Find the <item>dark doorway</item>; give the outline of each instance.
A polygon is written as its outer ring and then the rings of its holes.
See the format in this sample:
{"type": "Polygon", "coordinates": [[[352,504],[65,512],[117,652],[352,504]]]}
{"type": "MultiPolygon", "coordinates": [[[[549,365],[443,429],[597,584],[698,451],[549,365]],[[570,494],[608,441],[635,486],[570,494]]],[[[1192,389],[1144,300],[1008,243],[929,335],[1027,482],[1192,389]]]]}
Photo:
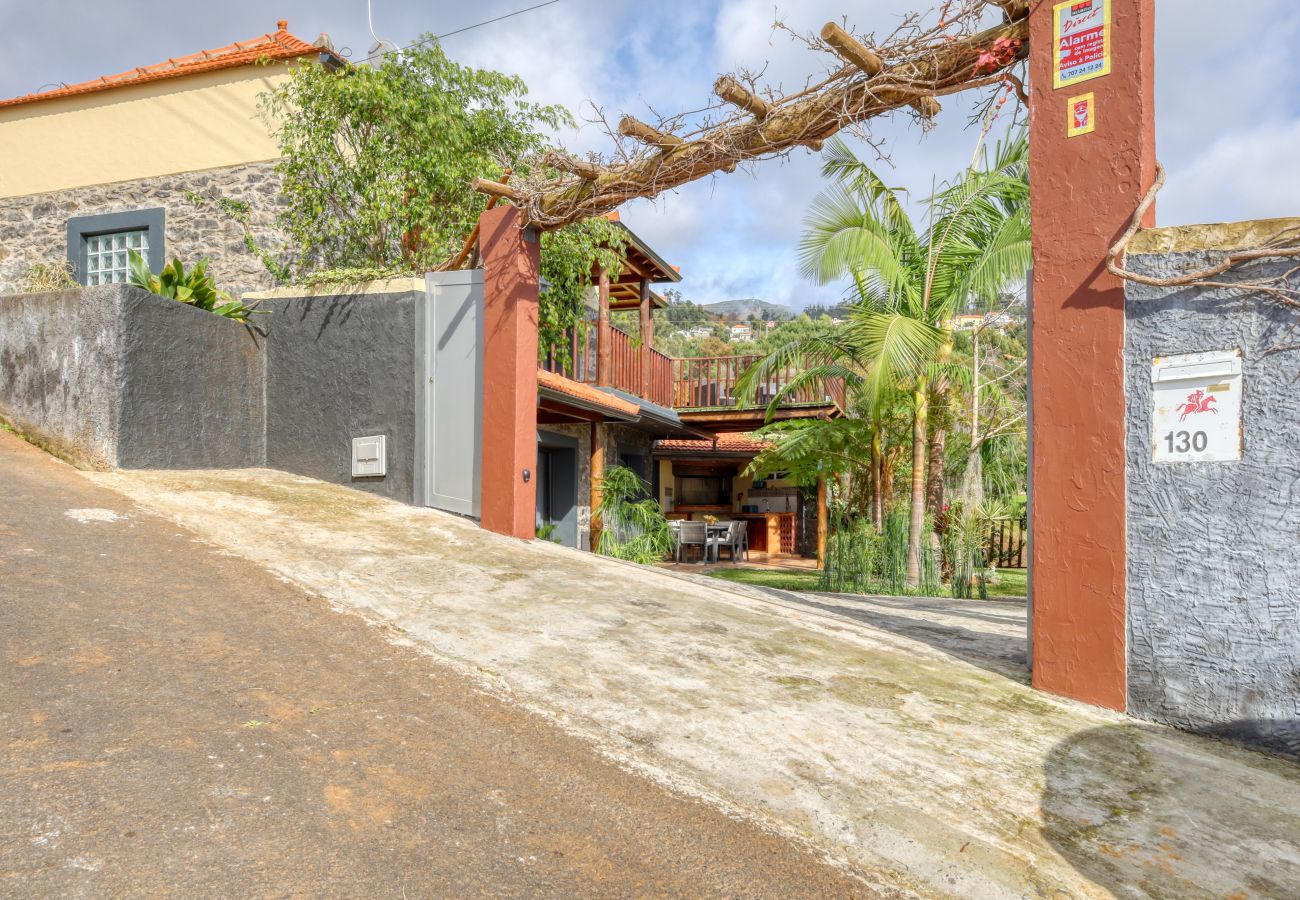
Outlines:
{"type": "Polygon", "coordinates": [[[540,532],[544,529],[548,532],[545,536],[566,546],[578,548],[578,443],[576,438],[540,430],[538,436],[537,485],[537,526],[540,532]]]}

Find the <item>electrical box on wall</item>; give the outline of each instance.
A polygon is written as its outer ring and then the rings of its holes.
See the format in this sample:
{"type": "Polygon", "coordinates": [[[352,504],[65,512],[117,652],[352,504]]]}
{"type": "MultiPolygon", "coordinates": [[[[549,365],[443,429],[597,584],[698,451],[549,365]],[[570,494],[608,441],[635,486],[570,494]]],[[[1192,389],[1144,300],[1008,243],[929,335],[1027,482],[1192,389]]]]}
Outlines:
{"type": "Polygon", "coordinates": [[[352,477],[386,477],[386,435],[353,438],[352,443],[352,477]]]}
{"type": "Polygon", "coordinates": [[[1160,463],[1237,461],[1242,457],[1242,402],[1243,376],[1242,353],[1238,349],[1157,357],[1152,362],[1153,395],[1153,462],[1160,463]]]}

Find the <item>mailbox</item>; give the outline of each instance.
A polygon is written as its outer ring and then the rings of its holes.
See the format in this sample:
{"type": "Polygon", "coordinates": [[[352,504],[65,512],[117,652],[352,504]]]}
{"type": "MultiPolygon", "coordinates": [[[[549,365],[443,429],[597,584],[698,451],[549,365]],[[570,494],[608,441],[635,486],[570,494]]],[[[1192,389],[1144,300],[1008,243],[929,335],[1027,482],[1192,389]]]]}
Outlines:
{"type": "Polygon", "coordinates": [[[1242,422],[1243,363],[1241,349],[1156,357],[1152,365],[1153,399],[1153,461],[1157,463],[1227,462],[1241,460],[1243,442],[1242,422]]]}

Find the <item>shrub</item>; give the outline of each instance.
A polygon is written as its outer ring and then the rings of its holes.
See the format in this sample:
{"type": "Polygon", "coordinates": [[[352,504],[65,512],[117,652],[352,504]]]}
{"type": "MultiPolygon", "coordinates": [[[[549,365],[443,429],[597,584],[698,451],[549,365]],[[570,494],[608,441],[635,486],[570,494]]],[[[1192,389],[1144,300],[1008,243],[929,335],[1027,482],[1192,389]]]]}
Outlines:
{"type": "Polygon", "coordinates": [[[223,317],[245,322],[256,311],[252,307],[232,298],[230,294],[217,288],[213,279],[207,274],[207,260],[200,261],[193,269],[187,272],[179,259],[175,259],[158,275],[154,275],[140,254],[133,250],[129,252],[130,271],[129,283],[163,297],[176,300],[223,317]]]}
{"type": "Polygon", "coordinates": [[[656,500],[647,496],[647,485],[635,471],[622,466],[611,466],[605,470],[601,483],[601,502],[595,512],[603,525],[597,544],[597,552],[603,555],[645,564],[652,564],[660,561],[672,551],[674,542],[671,530],[656,500]]]}
{"type": "Polygon", "coordinates": [[[57,263],[40,263],[29,266],[22,279],[22,293],[40,293],[72,289],[79,286],[75,278],[73,268],[70,263],[65,261],[57,263]]]}

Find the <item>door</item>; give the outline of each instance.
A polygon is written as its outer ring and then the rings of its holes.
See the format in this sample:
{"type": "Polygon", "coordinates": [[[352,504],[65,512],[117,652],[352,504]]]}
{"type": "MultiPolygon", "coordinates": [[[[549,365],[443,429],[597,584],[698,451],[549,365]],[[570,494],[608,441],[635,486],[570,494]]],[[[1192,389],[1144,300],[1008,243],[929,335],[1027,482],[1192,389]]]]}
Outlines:
{"type": "Polygon", "coordinates": [[[423,398],[421,421],[417,423],[417,458],[420,462],[416,495],[421,504],[476,518],[480,515],[482,408],[482,321],[483,289],[482,270],[428,273],[424,302],[417,307],[417,373],[423,398]]]}
{"type": "Polygon", "coordinates": [[[578,548],[578,446],[576,438],[543,431],[539,431],[537,471],[537,523],[539,530],[548,526],[548,538],[566,546],[578,548]]]}

